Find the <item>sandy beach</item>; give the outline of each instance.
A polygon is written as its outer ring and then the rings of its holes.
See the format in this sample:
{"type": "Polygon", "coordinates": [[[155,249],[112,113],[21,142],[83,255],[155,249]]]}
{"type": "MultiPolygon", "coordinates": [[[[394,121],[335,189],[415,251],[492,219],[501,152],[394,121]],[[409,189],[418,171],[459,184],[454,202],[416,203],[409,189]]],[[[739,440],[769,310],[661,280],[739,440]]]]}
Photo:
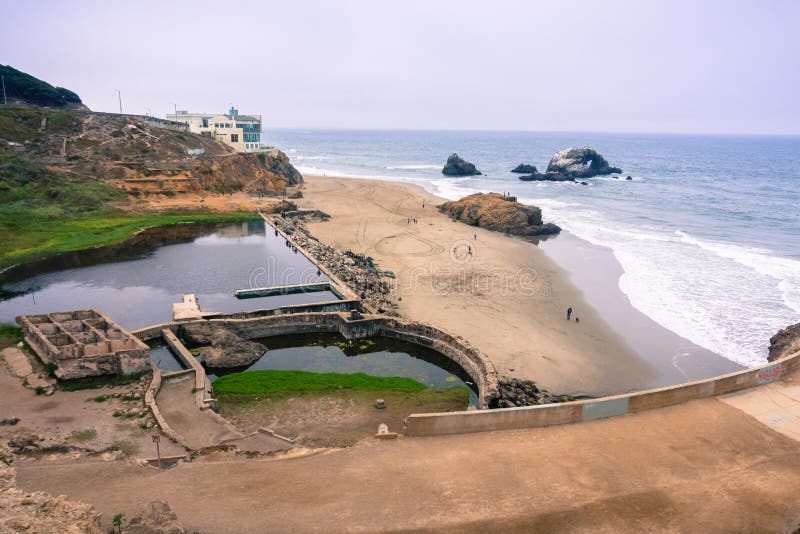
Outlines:
{"type": "Polygon", "coordinates": [[[636,356],[619,335],[613,332],[568,280],[568,276],[539,250],[527,242],[452,221],[435,208],[442,200],[413,185],[391,182],[320,177],[307,177],[301,208],[319,209],[331,215],[330,222],[312,224],[309,229],[323,241],[342,249],[349,249],[372,256],[383,268],[396,273],[395,298],[401,315],[430,323],[465,338],[489,355],[500,372],[536,381],[555,393],[598,395],[628,389],[642,379],[643,384],[655,376],[655,370],[636,356]],[[564,313],[571,305],[582,322],[567,321],[564,313]]]}
{"type": "Polygon", "coordinates": [[[588,283],[606,287],[590,302],[572,280],[572,276],[532,243],[450,220],[435,208],[442,200],[413,185],[389,181],[307,176],[303,199],[297,202],[301,209],[320,209],[331,216],[330,221],[309,225],[313,234],[328,244],[372,256],[383,269],[395,272],[394,300],[401,315],[436,325],[473,343],[490,357],[500,373],[536,381],[553,393],[598,396],[671,383],[732,370],[736,365],[700,348],[649,320],[631,306],[615,284],[613,265],[594,265],[605,275],[588,283]],[[702,363],[681,369],[670,355],[675,351],[690,352],[702,363]],[[617,314],[626,319],[613,327],[603,317],[617,314]],[[573,307],[573,320],[566,321],[566,309],[573,307]],[[641,353],[662,347],[646,357],[641,353]]]}

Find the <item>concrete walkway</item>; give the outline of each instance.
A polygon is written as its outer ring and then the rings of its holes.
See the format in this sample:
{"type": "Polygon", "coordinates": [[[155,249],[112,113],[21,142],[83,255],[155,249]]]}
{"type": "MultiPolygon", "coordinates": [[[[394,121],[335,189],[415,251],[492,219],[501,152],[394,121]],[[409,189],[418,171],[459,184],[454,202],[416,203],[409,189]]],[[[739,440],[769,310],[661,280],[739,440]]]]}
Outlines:
{"type": "Polygon", "coordinates": [[[195,403],[195,376],[190,373],[174,379],[164,380],[157,397],[157,403],[162,415],[175,433],[179,435],[186,445],[193,450],[224,444],[236,445],[240,450],[266,453],[294,448],[294,444],[264,434],[246,435],[237,429],[223,418],[210,410],[200,410],[195,403]]]}
{"type": "Polygon", "coordinates": [[[800,372],[796,372],[787,379],[759,387],[718,397],[720,400],[746,413],[774,430],[794,439],[800,441],[800,372]]]}
{"type": "Polygon", "coordinates": [[[164,381],[158,394],[157,401],[161,413],[174,432],[178,434],[190,448],[195,450],[219,444],[223,440],[238,438],[244,436],[232,425],[224,421],[209,410],[200,410],[195,403],[195,385],[194,374],[187,374],[180,377],[164,381]]]}

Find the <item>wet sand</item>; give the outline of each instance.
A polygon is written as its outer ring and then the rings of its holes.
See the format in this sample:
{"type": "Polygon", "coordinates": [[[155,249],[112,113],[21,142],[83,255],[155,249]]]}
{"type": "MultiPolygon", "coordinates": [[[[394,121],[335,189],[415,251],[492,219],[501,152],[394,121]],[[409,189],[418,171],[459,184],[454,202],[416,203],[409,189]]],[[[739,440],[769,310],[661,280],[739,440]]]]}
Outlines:
{"type": "Polygon", "coordinates": [[[688,340],[659,324],[633,306],[628,298],[619,288],[619,280],[624,271],[610,249],[592,244],[566,232],[562,232],[557,238],[549,239],[539,244],[539,248],[570,274],[570,279],[582,293],[587,303],[596,309],[613,330],[621,334],[629,346],[639,355],[659,371],[659,377],[653,386],[668,385],[701,379],[737,371],[744,367],[688,340]]]}
{"type": "Polygon", "coordinates": [[[388,181],[307,176],[300,209],[319,209],[331,215],[330,221],[310,224],[310,231],[326,243],[372,256],[383,269],[395,272],[393,296],[399,313],[410,318],[427,322],[467,339],[490,357],[500,373],[536,381],[550,391],[559,394],[598,396],[646,388],[727,372],[737,366],[693,344],[657,324],[633,308],[617,286],[619,271],[612,254],[579,247],[582,242],[567,234],[550,239],[544,247],[555,257],[576,255],[575,268],[587,276],[575,276],[530,242],[452,221],[434,207],[444,201],[414,185],[388,181]],[[581,323],[565,320],[566,308],[573,307],[581,323]],[[407,222],[416,217],[417,224],[407,222]]]}

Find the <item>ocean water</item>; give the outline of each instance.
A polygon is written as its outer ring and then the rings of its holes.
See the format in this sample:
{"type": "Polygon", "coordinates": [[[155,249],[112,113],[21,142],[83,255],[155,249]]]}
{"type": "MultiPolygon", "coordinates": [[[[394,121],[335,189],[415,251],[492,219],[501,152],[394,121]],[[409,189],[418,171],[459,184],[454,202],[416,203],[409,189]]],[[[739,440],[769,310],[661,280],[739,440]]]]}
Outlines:
{"type": "Polygon", "coordinates": [[[733,361],[748,366],[765,362],[769,338],[779,329],[800,320],[800,137],[704,136],[583,133],[278,130],[266,132],[264,141],[285,151],[302,173],[385,179],[415,183],[440,196],[453,199],[479,191],[508,191],[524,202],[541,206],[545,217],[581,239],[609,248],[624,269],[618,285],[635,307],[670,330],[733,361]],[[591,145],[622,170],[621,181],[610,177],[588,179],[589,185],[521,181],[510,170],[520,163],[532,163],[542,172],[555,151],[572,145],[591,145]],[[443,176],[440,171],[448,155],[453,152],[476,164],[485,176],[455,178],[443,176]]]}

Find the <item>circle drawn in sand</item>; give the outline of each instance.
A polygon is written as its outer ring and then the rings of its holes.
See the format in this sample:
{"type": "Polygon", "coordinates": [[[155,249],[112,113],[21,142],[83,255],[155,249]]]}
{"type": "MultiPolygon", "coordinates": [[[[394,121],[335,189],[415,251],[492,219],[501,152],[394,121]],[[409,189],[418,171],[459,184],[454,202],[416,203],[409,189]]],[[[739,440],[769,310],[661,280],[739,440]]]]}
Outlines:
{"type": "Polygon", "coordinates": [[[472,260],[475,250],[470,241],[466,240],[458,240],[451,245],[449,251],[451,259],[458,263],[466,263],[472,260]]]}

